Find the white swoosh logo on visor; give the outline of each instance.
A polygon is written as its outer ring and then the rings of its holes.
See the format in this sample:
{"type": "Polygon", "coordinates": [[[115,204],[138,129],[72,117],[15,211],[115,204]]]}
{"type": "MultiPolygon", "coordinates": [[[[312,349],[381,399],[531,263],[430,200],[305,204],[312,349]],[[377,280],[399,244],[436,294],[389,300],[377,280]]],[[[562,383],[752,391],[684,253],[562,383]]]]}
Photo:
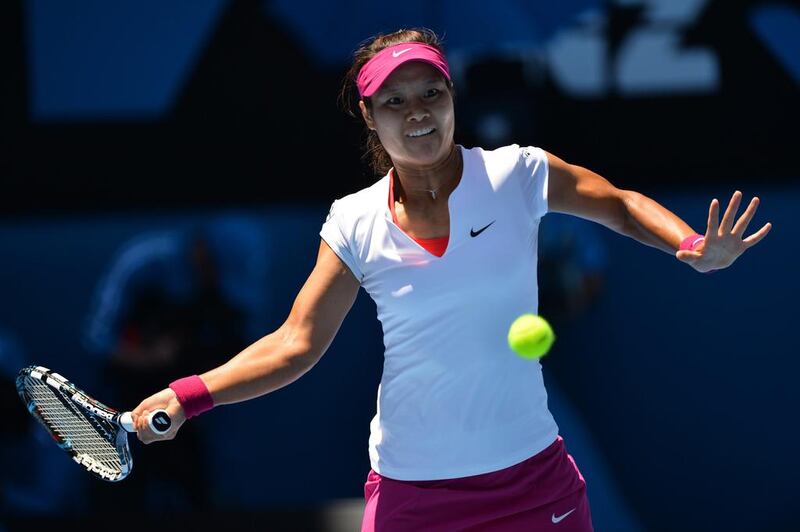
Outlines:
{"type": "Polygon", "coordinates": [[[406,49],[392,52],[392,56],[395,58],[399,57],[401,55],[406,52],[410,51],[413,48],[408,48],[406,49]]]}

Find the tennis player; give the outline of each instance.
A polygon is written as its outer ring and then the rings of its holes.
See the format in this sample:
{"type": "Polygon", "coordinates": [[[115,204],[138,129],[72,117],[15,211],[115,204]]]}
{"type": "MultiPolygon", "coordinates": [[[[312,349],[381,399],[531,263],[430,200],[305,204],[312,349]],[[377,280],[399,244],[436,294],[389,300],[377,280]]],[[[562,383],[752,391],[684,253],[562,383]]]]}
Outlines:
{"type": "Polygon", "coordinates": [[[141,403],[133,412],[142,442],[173,438],[184,420],[214,407],[264,395],[296,380],[318,361],[334,338],[361,285],[375,301],[384,332],[385,361],[369,443],[371,467],[365,486],[366,507],[361,531],[539,530],[590,531],[592,526],[584,479],[567,451],[548,407],[540,363],[515,356],[505,343],[508,326],[519,314],[537,311],[537,233],[540,220],[547,212],[561,212],[590,220],[665,252],[703,273],[726,268],[770,231],[770,223],[743,239],[759,203],[754,197],[739,220],[734,220],[743,194],[735,191],[720,223],[718,200],[711,201],[705,235],[697,234],[687,223],[651,199],[633,191],[618,189],[598,174],[567,162],[539,148],[513,145],[490,151],[455,144],[454,88],[439,38],[429,30],[405,30],[376,37],[358,49],[342,95],[351,100],[369,130],[368,151],[377,170],[386,174],[371,186],[334,202],[320,233],[322,238],[316,264],[283,325],[215,370],[181,379],[141,403]],[[175,421],[171,433],[159,437],[150,431],[143,416],[156,408],[166,408],[175,421]]]}

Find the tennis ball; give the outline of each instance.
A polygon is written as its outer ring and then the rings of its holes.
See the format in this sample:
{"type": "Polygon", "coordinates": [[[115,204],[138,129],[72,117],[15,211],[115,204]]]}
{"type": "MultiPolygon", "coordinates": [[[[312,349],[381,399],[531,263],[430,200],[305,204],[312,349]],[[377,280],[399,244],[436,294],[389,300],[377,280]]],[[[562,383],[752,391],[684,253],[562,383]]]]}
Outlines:
{"type": "Polygon", "coordinates": [[[555,339],[554,333],[550,325],[545,319],[540,316],[532,314],[525,314],[518,317],[511,325],[508,334],[508,341],[510,348],[520,356],[526,359],[537,359],[547,354],[555,339]]]}

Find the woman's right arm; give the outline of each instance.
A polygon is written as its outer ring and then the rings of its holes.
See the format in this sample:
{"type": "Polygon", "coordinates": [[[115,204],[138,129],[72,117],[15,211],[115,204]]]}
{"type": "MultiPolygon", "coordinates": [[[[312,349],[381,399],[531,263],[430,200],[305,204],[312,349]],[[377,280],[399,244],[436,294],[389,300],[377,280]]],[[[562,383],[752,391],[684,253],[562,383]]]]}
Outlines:
{"type": "MultiPolygon", "coordinates": [[[[311,369],[327,350],[354,301],[360,285],[350,270],[323,240],[320,247],[315,267],[297,296],[287,319],[277,330],[252,344],[223,365],[200,375],[216,405],[235,403],[267,394],[291,383],[311,369]]],[[[145,400],[132,411],[139,439],[146,443],[157,440],[172,439],[186,418],[174,392],[169,387],[145,400]],[[165,408],[173,420],[173,427],[166,435],[157,436],[147,426],[146,417],[149,412],[161,408],[165,408]]]]}

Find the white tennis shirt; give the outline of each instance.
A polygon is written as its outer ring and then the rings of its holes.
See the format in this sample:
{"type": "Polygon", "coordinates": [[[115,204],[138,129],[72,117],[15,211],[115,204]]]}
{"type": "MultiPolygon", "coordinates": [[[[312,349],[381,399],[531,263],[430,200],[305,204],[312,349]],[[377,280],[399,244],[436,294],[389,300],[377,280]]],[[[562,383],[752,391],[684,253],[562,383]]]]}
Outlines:
{"type": "Polygon", "coordinates": [[[450,232],[448,247],[442,257],[433,256],[394,224],[388,205],[389,174],[371,186],[334,202],[320,234],[375,301],[384,336],[385,351],[384,366],[369,442],[370,465],[378,474],[400,480],[429,480],[463,477],[500,470],[531,457],[555,441],[559,430],[549,410],[539,362],[521,359],[508,348],[507,335],[510,323],[521,314],[538,311],[537,262],[538,226],[547,209],[548,168],[546,154],[538,148],[513,145],[490,151],[463,148],[463,176],[449,198],[450,232]]]}

